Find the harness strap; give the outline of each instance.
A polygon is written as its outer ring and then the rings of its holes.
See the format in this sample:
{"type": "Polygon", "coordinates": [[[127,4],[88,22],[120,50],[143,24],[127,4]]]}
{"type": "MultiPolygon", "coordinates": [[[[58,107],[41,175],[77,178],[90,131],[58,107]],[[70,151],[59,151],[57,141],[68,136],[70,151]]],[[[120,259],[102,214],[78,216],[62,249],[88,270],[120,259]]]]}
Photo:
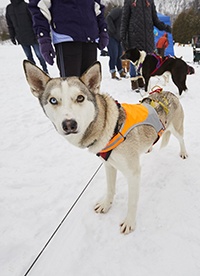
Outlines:
{"type": "Polygon", "coordinates": [[[114,135],[105,147],[98,153],[97,152],[97,156],[100,156],[107,161],[113,149],[115,148],[123,142],[130,131],[139,125],[149,125],[153,127],[156,131],[158,135],[156,141],[155,140],[153,144],[155,144],[158,140],[162,134],[165,128],[158,116],[157,113],[151,104],[150,105],[145,103],[141,104],[121,104],[124,109],[126,113],[126,119],[123,123],[120,129],[117,133],[114,134],[114,135]]]}
{"type": "Polygon", "coordinates": [[[152,73],[151,71],[151,75],[153,75],[163,64],[168,58],[169,60],[169,56],[167,56],[163,58],[160,56],[154,53],[150,54],[147,55],[152,55],[153,56],[157,59],[157,63],[156,67],[153,71],[152,73]]]}

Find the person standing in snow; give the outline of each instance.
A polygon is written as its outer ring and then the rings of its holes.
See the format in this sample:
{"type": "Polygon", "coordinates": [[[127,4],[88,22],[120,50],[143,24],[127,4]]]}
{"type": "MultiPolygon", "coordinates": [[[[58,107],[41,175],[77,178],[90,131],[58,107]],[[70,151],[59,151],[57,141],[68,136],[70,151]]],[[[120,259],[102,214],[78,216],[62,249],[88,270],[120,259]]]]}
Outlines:
{"type": "Polygon", "coordinates": [[[161,57],[164,57],[165,53],[165,49],[168,47],[169,43],[168,38],[168,34],[166,33],[165,32],[161,38],[160,36],[160,38],[157,42],[156,44],[157,52],[161,57]]]}
{"type": "MultiPolygon", "coordinates": [[[[154,31],[154,26],[161,30],[171,33],[171,27],[165,24],[158,19],[156,8],[153,0],[125,0],[123,8],[120,35],[123,47],[126,50],[130,48],[136,48],[139,50],[143,50],[148,53],[152,53],[155,49],[154,34],[153,29],[154,31]]],[[[131,64],[130,74],[131,78],[131,85],[132,89],[138,91],[138,87],[143,87],[144,85],[143,78],[136,73],[135,67],[131,64]]]]}
{"type": "Polygon", "coordinates": [[[25,0],[10,0],[11,3],[6,7],[6,19],[8,27],[10,38],[13,44],[16,45],[17,43],[21,45],[28,60],[29,60],[35,64],[31,47],[34,51],[43,69],[46,73],[48,73],[47,66],[45,61],[40,51],[38,42],[33,30],[33,24],[31,15],[28,9],[28,4],[23,1],[25,0]]]}
{"type": "Polygon", "coordinates": [[[45,1],[41,0],[29,0],[29,9],[32,14],[34,25],[34,29],[37,36],[41,51],[46,61],[53,66],[55,55],[57,59],[57,65],[59,69],[61,77],[76,76],[81,76],[97,59],[97,47],[101,50],[107,46],[108,42],[107,26],[104,17],[104,5],[101,4],[101,0],[79,0],[57,1],[49,0],[45,1]]]}
{"type": "Polygon", "coordinates": [[[109,37],[109,43],[107,47],[108,48],[109,58],[109,67],[112,79],[116,79],[120,80],[116,74],[116,67],[121,78],[122,77],[126,77],[126,75],[122,67],[121,54],[122,56],[122,48],[120,38],[120,31],[122,12],[122,7],[117,7],[113,9],[112,9],[110,13],[107,15],[106,19],[109,37]]]}

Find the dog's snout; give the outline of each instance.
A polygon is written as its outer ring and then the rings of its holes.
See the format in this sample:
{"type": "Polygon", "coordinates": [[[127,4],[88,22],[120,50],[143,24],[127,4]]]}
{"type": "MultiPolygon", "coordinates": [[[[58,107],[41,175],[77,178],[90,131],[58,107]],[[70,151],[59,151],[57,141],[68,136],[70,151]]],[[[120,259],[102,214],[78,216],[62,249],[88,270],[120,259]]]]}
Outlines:
{"type": "Polygon", "coordinates": [[[62,127],[66,134],[75,133],[77,132],[77,122],[75,120],[71,119],[69,120],[64,120],[62,123],[62,127]]]}

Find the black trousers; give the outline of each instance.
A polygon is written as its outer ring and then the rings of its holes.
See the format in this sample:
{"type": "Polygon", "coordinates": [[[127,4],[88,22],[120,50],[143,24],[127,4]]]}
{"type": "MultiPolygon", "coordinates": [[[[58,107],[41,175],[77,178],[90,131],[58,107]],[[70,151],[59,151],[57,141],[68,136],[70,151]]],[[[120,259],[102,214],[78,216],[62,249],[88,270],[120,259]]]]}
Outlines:
{"type": "Polygon", "coordinates": [[[78,76],[78,77],[82,75],[97,59],[97,44],[95,43],[77,42],[71,41],[73,42],[62,42],[64,43],[55,44],[56,53],[57,57],[57,63],[60,73],[60,77],[78,76]]]}

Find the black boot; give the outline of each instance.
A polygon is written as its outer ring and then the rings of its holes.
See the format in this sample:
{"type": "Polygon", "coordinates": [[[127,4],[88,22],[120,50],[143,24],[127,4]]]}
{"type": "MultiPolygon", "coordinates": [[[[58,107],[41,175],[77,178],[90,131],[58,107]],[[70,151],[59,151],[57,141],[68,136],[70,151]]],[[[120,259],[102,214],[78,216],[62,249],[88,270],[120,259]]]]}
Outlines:
{"type": "Polygon", "coordinates": [[[116,74],[116,72],[112,72],[114,73],[111,73],[111,78],[113,79],[120,80],[120,79],[116,74]]]}
{"type": "Polygon", "coordinates": [[[136,91],[134,92],[139,92],[138,80],[131,80],[131,86],[132,90],[136,91]]]}

